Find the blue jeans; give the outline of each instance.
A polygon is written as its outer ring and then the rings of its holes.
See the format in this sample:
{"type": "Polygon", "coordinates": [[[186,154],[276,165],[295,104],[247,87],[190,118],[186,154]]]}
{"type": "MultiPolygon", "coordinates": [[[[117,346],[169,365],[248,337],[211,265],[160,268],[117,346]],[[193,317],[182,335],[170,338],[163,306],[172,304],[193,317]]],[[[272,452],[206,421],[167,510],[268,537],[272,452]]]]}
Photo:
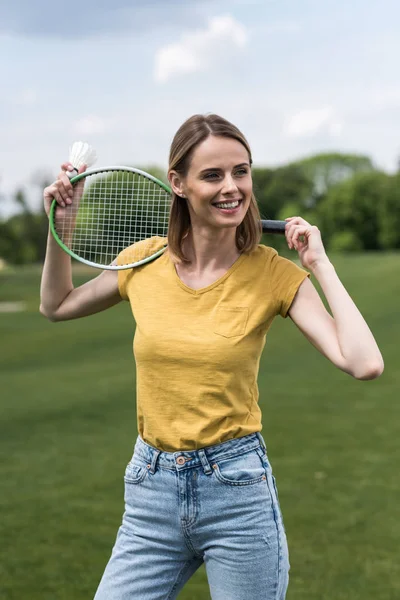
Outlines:
{"type": "Polygon", "coordinates": [[[114,547],[94,600],[171,600],[176,598],[186,582],[204,562],[212,600],[284,600],[288,583],[289,564],[287,542],[274,479],[262,435],[256,433],[194,451],[163,452],[147,444],[138,436],[133,456],[125,471],[125,510],[114,547]]]}

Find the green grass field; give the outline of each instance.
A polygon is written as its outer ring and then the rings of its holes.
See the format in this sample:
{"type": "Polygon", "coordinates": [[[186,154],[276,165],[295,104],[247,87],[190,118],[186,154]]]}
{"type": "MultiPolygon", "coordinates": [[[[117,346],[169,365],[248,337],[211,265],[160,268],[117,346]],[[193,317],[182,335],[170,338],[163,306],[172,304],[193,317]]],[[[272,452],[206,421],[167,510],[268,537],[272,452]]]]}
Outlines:
{"type": "MultiPolygon", "coordinates": [[[[134,392],[135,374],[131,351],[133,322],[127,303],[87,319],[55,324],[49,323],[38,313],[40,269],[34,268],[0,272],[0,301],[26,301],[26,311],[18,313],[0,313],[1,375],[0,430],[0,599],[7,600],[91,600],[110,554],[123,509],[123,474],[137,435],[134,392]]],[[[370,325],[381,348],[386,366],[383,376],[374,382],[356,381],[337,370],[306,341],[289,320],[277,319],[271,330],[260,368],[260,402],[263,412],[263,434],[278,483],[290,548],[291,572],[288,600],[394,600],[400,598],[399,550],[400,546],[400,402],[400,313],[400,254],[374,254],[333,259],[341,278],[370,325]]],[[[180,595],[180,600],[206,600],[210,599],[204,567],[197,572],[180,595]]],[[[75,285],[83,281],[85,274],[75,277],[75,285]]]]}

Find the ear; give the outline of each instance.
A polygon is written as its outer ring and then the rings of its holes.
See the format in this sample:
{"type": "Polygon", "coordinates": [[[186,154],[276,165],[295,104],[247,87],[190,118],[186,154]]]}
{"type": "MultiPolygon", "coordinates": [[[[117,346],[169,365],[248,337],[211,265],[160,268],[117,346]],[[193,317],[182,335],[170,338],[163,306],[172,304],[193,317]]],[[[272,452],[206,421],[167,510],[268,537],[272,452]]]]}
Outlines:
{"type": "Polygon", "coordinates": [[[170,185],[174,193],[181,197],[185,198],[184,187],[183,180],[182,179],[176,171],[170,171],[168,174],[168,179],[170,183],[170,185]]]}

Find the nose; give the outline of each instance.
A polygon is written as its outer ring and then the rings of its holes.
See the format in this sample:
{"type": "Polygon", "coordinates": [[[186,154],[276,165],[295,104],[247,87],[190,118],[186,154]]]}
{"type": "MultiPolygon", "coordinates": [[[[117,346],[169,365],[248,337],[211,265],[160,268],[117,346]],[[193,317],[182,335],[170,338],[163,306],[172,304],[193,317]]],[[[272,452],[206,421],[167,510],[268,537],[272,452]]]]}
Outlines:
{"type": "Polygon", "coordinates": [[[231,194],[237,191],[237,186],[233,177],[229,174],[224,179],[222,191],[223,194],[231,194]]]}

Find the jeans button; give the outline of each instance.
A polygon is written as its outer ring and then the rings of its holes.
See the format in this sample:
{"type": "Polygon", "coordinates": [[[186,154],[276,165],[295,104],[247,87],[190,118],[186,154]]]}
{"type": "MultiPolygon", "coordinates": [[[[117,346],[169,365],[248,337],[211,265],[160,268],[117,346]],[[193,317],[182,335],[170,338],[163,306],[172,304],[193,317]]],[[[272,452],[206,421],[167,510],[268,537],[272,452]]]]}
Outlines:
{"type": "Polygon", "coordinates": [[[185,458],[186,457],[180,456],[176,459],[177,464],[181,465],[185,464],[186,461],[185,458]]]}

